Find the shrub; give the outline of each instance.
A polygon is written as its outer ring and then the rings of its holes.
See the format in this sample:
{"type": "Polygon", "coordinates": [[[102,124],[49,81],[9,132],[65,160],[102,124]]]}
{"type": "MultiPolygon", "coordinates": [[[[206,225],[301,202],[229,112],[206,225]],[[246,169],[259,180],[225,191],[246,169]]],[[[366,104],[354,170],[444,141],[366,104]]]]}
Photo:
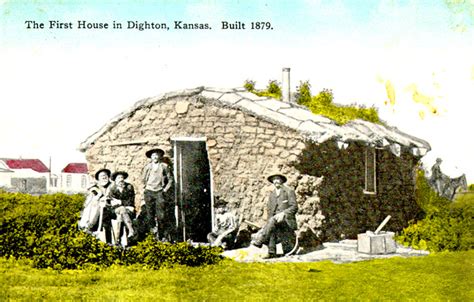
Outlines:
{"type": "Polygon", "coordinates": [[[435,252],[444,251],[455,251],[468,250],[474,248],[473,228],[474,214],[474,197],[462,197],[452,202],[445,198],[441,197],[431,189],[424,175],[424,171],[419,171],[417,178],[416,200],[426,214],[425,218],[417,222],[411,222],[409,226],[402,231],[397,240],[405,245],[409,245],[416,248],[425,249],[435,252]]]}
{"type": "Polygon", "coordinates": [[[250,80],[249,79],[244,82],[244,87],[247,91],[252,92],[256,91],[255,90],[255,88],[256,82],[252,80],[250,80]]]}
{"type": "Polygon", "coordinates": [[[49,230],[38,239],[37,245],[34,249],[32,257],[34,266],[38,268],[71,269],[83,268],[89,266],[107,267],[114,263],[120,263],[122,256],[121,250],[108,245],[96,239],[96,238],[77,229],[77,225],[71,225],[67,233],[61,234],[56,230],[49,230]]]}
{"type": "Polygon", "coordinates": [[[398,241],[406,245],[435,252],[444,251],[457,251],[468,250],[474,248],[474,239],[473,234],[474,222],[474,201],[454,203],[438,211],[429,213],[424,219],[416,223],[412,223],[406,228],[402,232],[397,238],[398,241]]]}
{"type": "MultiPolygon", "coordinates": [[[[323,89],[319,94],[312,96],[310,90],[311,86],[308,80],[304,82],[300,82],[300,85],[297,87],[296,102],[301,105],[306,107],[315,114],[326,116],[339,124],[344,124],[355,119],[362,119],[374,123],[383,124],[379,117],[377,109],[375,107],[365,108],[364,106],[354,104],[347,106],[338,105],[333,102],[333,92],[329,89],[323,89]]],[[[244,84],[246,90],[260,96],[271,97],[277,99],[281,99],[281,88],[276,80],[270,80],[266,90],[255,90],[255,81],[246,80],[244,84]]]]}
{"type": "Polygon", "coordinates": [[[297,87],[297,91],[296,102],[301,105],[308,107],[311,102],[311,97],[312,99],[311,92],[311,86],[308,80],[304,82],[300,82],[299,86],[297,87]]]}
{"type": "Polygon", "coordinates": [[[37,197],[26,194],[0,192],[0,208],[2,212],[0,219],[0,257],[26,258],[32,260],[33,266],[38,268],[71,269],[82,268],[90,266],[105,267],[114,264],[143,264],[148,267],[155,268],[177,264],[196,266],[217,263],[220,259],[221,249],[201,246],[195,247],[188,243],[182,243],[172,244],[159,242],[150,237],[136,246],[126,250],[110,246],[88,234],[78,230],[77,223],[84,200],[84,195],[67,195],[63,194],[45,195],[37,197]]]}
{"type": "Polygon", "coordinates": [[[151,234],[146,239],[128,250],[125,260],[126,264],[143,264],[150,268],[157,269],[163,266],[183,265],[192,266],[196,266],[212,264],[219,262],[222,258],[220,255],[222,249],[217,247],[201,246],[194,246],[187,242],[182,242],[173,244],[165,242],[160,242],[155,240],[151,234]]]}
{"type": "Polygon", "coordinates": [[[332,119],[341,125],[355,119],[361,119],[375,123],[381,123],[376,107],[367,108],[366,107],[354,104],[346,106],[337,105],[333,103],[333,92],[329,89],[323,89],[320,93],[312,97],[310,101],[305,104],[313,113],[322,115],[332,119]]]}
{"type": "Polygon", "coordinates": [[[281,89],[281,88],[276,80],[270,80],[265,90],[258,90],[255,88],[256,82],[251,80],[246,80],[244,83],[244,87],[246,90],[259,96],[272,97],[270,98],[281,99],[282,94],[281,89]]]}
{"type": "Polygon", "coordinates": [[[84,199],[83,195],[75,195],[69,196],[64,194],[44,195],[38,197],[20,193],[10,193],[0,192],[0,207],[2,214],[0,218],[0,256],[12,256],[16,258],[23,257],[31,257],[38,244],[38,239],[49,230],[55,229],[59,235],[67,232],[71,225],[78,221],[80,212],[84,199]]]}

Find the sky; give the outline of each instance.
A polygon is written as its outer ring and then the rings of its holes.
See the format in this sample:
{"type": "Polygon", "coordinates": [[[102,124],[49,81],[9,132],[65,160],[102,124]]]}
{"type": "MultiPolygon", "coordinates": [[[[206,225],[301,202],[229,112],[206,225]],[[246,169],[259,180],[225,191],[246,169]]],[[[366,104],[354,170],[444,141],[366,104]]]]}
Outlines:
{"type": "Polygon", "coordinates": [[[437,157],[443,158],[442,170],[453,177],[465,173],[469,183],[474,183],[474,141],[471,134],[474,104],[474,0],[384,1],[148,1],[10,1],[0,0],[0,157],[40,158],[47,165],[51,157],[51,170],[57,173],[70,162],[85,162],[84,154],[77,151],[78,145],[109,120],[142,99],[175,90],[203,86],[229,88],[242,86],[246,79],[255,80],[258,88],[264,88],[270,79],[281,81],[282,67],[291,67],[291,90],[295,90],[300,81],[310,81],[314,95],[325,88],[333,90],[336,103],[376,106],[383,121],[403,131],[428,141],[433,149],[423,158],[424,166],[431,167],[437,157]],[[128,28],[128,22],[166,23],[170,30],[128,28]],[[206,23],[212,28],[205,30],[174,30],[175,21],[186,23],[206,23]],[[107,29],[78,29],[78,22],[109,24],[107,29]],[[222,21],[245,23],[246,29],[222,30],[222,21]],[[250,22],[269,22],[269,30],[250,30],[250,22]],[[27,28],[26,20],[44,24],[44,28],[27,28]],[[122,29],[113,28],[113,22],[122,24],[122,29]],[[50,27],[50,20],[64,25],[50,27]]]}

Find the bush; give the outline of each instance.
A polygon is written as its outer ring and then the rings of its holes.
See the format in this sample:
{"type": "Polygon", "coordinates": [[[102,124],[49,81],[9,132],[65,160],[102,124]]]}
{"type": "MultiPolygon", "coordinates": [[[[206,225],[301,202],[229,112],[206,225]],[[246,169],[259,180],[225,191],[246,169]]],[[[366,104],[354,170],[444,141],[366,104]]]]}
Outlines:
{"type": "Polygon", "coordinates": [[[89,266],[107,267],[114,263],[120,263],[122,256],[121,250],[108,245],[98,240],[94,237],[81,231],[77,230],[77,226],[73,225],[66,234],[59,234],[55,231],[48,231],[39,238],[32,257],[34,266],[38,268],[71,269],[83,268],[89,266]]]}
{"type": "Polygon", "coordinates": [[[194,246],[187,242],[182,242],[173,244],[169,243],[156,241],[150,234],[145,240],[127,251],[127,256],[125,260],[126,264],[143,264],[150,268],[157,269],[163,266],[172,266],[176,264],[180,265],[195,266],[214,264],[223,259],[220,255],[222,249],[218,247],[200,246],[194,246]]]}
{"type": "Polygon", "coordinates": [[[310,109],[313,113],[325,116],[335,121],[339,124],[344,124],[355,119],[361,119],[375,123],[381,123],[376,107],[367,108],[355,104],[346,106],[337,105],[333,103],[333,92],[329,89],[323,89],[320,93],[312,97],[310,101],[299,100],[299,102],[305,102],[305,104],[301,103],[310,109]]]}
{"type": "Polygon", "coordinates": [[[255,88],[256,82],[252,80],[250,80],[249,79],[244,82],[244,87],[247,91],[252,92],[256,91],[255,90],[255,88]]]}
{"type": "Polygon", "coordinates": [[[281,99],[282,94],[281,89],[281,88],[276,80],[270,80],[265,90],[258,90],[255,88],[256,82],[251,80],[246,80],[244,83],[244,87],[246,90],[259,96],[269,97],[277,99],[281,99]]]}
{"type": "Polygon", "coordinates": [[[459,251],[468,250],[474,248],[474,240],[472,232],[474,226],[473,222],[474,218],[474,201],[462,203],[454,203],[439,211],[430,213],[422,220],[416,223],[412,223],[406,228],[402,232],[398,237],[397,240],[405,245],[409,245],[415,248],[426,249],[433,252],[448,251],[459,251]]]}
{"type": "Polygon", "coordinates": [[[23,257],[32,257],[34,250],[38,245],[39,239],[50,230],[55,230],[60,235],[67,233],[70,227],[78,221],[81,209],[84,199],[83,195],[75,195],[69,196],[64,194],[44,195],[38,197],[20,193],[10,193],[0,192],[0,207],[2,214],[0,218],[0,256],[12,256],[16,258],[23,257]]]}
{"type": "Polygon", "coordinates": [[[222,250],[218,248],[202,247],[194,247],[188,243],[182,243],[172,244],[159,242],[150,237],[136,246],[126,250],[110,246],[88,234],[78,230],[77,223],[84,200],[84,195],[67,195],[63,194],[45,195],[37,197],[26,194],[0,192],[0,208],[2,212],[0,219],[0,257],[7,257],[31,259],[34,267],[40,268],[67,269],[85,268],[89,266],[104,267],[114,264],[143,264],[148,267],[155,268],[177,264],[196,266],[217,263],[221,259],[220,254],[222,250]]]}
{"type": "Polygon", "coordinates": [[[297,88],[297,94],[296,99],[298,104],[308,107],[311,102],[312,97],[311,94],[311,85],[309,81],[301,82],[300,80],[300,84],[297,88]]]}
{"type": "MultiPolygon", "coordinates": [[[[333,103],[333,92],[329,89],[324,89],[318,94],[314,96],[311,95],[311,86],[309,81],[304,81],[297,87],[296,102],[300,105],[307,107],[312,113],[325,116],[333,120],[339,124],[344,124],[352,120],[361,119],[374,123],[383,124],[379,117],[377,109],[374,107],[366,108],[363,106],[354,104],[347,106],[338,105],[333,103]]],[[[276,80],[270,80],[265,90],[256,90],[255,87],[256,82],[251,80],[246,80],[244,83],[244,88],[248,91],[260,96],[269,97],[277,99],[281,99],[282,94],[280,86],[276,80]]]]}
{"type": "Polygon", "coordinates": [[[433,252],[448,251],[457,251],[468,250],[474,248],[473,228],[474,214],[474,197],[462,197],[452,202],[438,195],[430,187],[422,171],[419,171],[417,179],[417,201],[426,213],[425,218],[417,222],[411,222],[409,226],[402,231],[397,240],[405,245],[409,245],[415,248],[426,249],[433,252]]]}

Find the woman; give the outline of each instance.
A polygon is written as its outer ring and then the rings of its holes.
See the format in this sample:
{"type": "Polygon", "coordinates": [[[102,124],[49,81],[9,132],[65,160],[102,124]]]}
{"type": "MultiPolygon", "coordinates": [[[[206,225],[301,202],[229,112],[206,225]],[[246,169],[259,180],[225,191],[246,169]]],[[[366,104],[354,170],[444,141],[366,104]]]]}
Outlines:
{"type": "Polygon", "coordinates": [[[111,239],[110,232],[110,224],[108,212],[106,207],[110,204],[110,191],[112,183],[110,182],[111,171],[107,169],[99,169],[95,175],[96,183],[89,188],[89,193],[84,204],[84,208],[79,223],[79,228],[83,229],[87,232],[92,233],[93,229],[97,227],[96,231],[93,233],[99,236],[102,231],[103,226],[105,230],[105,238],[100,238],[100,239],[110,243],[111,239]]]}

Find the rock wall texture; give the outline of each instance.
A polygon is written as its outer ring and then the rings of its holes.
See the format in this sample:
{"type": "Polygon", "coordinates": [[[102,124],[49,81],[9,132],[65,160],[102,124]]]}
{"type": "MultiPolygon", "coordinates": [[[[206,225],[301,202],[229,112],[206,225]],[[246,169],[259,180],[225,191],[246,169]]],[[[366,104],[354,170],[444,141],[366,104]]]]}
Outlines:
{"type": "Polygon", "coordinates": [[[232,108],[210,99],[205,99],[201,96],[176,96],[137,110],[131,115],[119,121],[116,125],[99,137],[86,152],[90,172],[106,167],[113,171],[124,170],[130,174],[129,180],[138,190],[137,207],[142,195],[141,171],[148,161],[145,155],[146,151],[154,147],[161,147],[169,158],[173,158],[171,137],[185,137],[206,138],[209,158],[213,177],[213,191],[229,203],[229,207],[235,212],[243,228],[245,219],[262,225],[267,218],[266,207],[268,195],[272,187],[266,178],[272,172],[279,171],[288,177],[288,185],[297,191],[299,209],[298,222],[302,229],[316,231],[321,225],[322,218],[318,207],[317,186],[320,181],[317,177],[301,175],[292,165],[306,146],[302,136],[296,131],[270,122],[238,109],[232,108]]]}
{"type": "MultiPolygon", "coordinates": [[[[304,140],[304,126],[311,122],[294,120],[289,116],[278,115],[235,94],[211,93],[205,92],[199,93],[170,94],[153,101],[145,101],[119,117],[91,137],[90,144],[83,144],[91,173],[105,166],[113,171],[124,170],[130,174],[129,180],[136,188],[138,194],[136,202],[138,208],[142,194],[141,171],[148,161],[144,152],[157,146],[165,150],[168,162],[172,164],[173,154],[172,138],[177,137],[205,138],[212,174],[213,192],[228,202],[229,208],[237,215],[242,232],[250,227],[244,220],[263,225],[267,218],[266,205],[272,185],[266,180],[269,174],[278,171],[288,177],[288,186],[295,188],[299,210],[297,216],[299,237],[302,245],[315,246],[322,240],[334,240],[342,238],[355,238],[357,233],[374,230],[387,214],[392,216],[391,224],[387,226],[390,230],[398,231],[421,212],[414,199],[414,170],[420,157],[413,144],[429,149],[429,145],[411,140],[398,132],[385,129],[383,133],[393,134],[406,144],[394,151],[389,149],[378,149],[376,170],[377,194],[364,194],[365,176],[365,157],[367,145],[372,145],[372,141],[347,140],[343,145],[339,140],[329,138],[324,141],[304,140]],[[234,102],[244,103],[240,106],[234,106],[234,102]]],[[[320,124],[311,121],[321,132],[312,136],[324,137],[329,129],[338,128],[321,117],[307,113],[310,119],[321,119],[320,124]]],[[[259,100],[268,106],[274,103],[279,106],[290,106],[277,101],[259,100]]],[[[302,116],[301,111],[288,107],[285,112],[295,112],[302,116]]],[[[359,131],[369,131],[373,124],[359,131]]]]}
{"type": "Polygon", "coordinates": [[[375,194],[364,193],[365,183],[365,153],[367,146],[360,142],[352,142],[346,149],[337,147],[336,143],[328,141],[321,144],[308,143],[295,166],[301,173],[323,178],[317,189],[318,191],[320,215],[326,216],[320,237],[324,240],[337,240],[345,238],[356,238],[358,233],[363,233],[369,230],[375,231],[377,227],[387,215],[391,215],[391,219],[384,229],[392,231],[399,231],[408,225],[408,221],[420,218],[422,212],[415,199],[415,186],[416,168],[419,158],[407,152],[402,152],[398,157],[388,150],[376,149],[376,175],[377,185],[375,194]]]}

